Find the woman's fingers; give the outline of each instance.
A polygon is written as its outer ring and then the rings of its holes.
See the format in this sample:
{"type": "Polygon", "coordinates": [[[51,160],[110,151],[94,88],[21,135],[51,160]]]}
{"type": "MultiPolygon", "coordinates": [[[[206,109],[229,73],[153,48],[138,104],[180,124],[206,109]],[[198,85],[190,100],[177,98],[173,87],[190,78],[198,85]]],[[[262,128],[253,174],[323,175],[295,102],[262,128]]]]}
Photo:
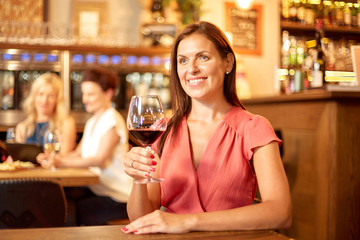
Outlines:
{"type": "Polygon", "coordinates": [[[125,172],[129,175],[134,178],[144,178],[148,177],[150,172],[154,172],[156,171],[155,167],[156,163],[157,162],[153,160],[155,157],[154,153],[148,151],[144,148],[137,147],[133,147],[129,152],[125,154],[124,163],[125,168],[125,172]]]}
{"type": "Polygon", "coordinates": [[[184,233],[190,231],[185,226],[184,222],[188,222],[185,215],[180,215],[168,213],[158,210],[157,210],[134,221],[122,229],[125,233],[143,234],[154,233],[184,233]]]}
{"type": "Polygon", "coordinates": [[[54,159],[49,157],[48,155],[44,153],[41,153],[37,155],[36,160],[41,166],[42,167],[48,169],[50,169],[54,164],[54,159]]]}

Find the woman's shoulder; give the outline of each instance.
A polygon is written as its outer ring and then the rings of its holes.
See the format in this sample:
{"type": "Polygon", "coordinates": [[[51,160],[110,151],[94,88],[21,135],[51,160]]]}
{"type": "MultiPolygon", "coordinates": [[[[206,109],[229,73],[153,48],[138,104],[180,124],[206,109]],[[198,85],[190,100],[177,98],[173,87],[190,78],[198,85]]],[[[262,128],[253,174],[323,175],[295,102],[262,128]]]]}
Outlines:
{"type": "Polygon", "coordinates": [[[97,125],[101,124],[102,125],[105,127],[114,127],[112,126],[122,127],[125,125],[125,121],[121,114],[115,109],[111,107],[112,108],[107,109],[102,115],[100,119],[97,123],[97,125]]]}
{"type": "Polygon", "coordinates": [[[18,123],[15,127],[16,131],[26,132],[25,131],[27,127],[27,124],[26,119],[18,123]]]}
{"type": "Polygon", "coordinates": [[[237,106],[233,106],[226,115],[224,120],[238,122],[248,121],[255,117],[259,116],[257,115],[256,115],[242,108],[237,106]]]}
{"type": "Polygon", "coordinates": [[[27,127],[26,120],[24,120],[20,122],[16,125],[15,130],[16,137],[16,141],[23,142],[25,141],[25,136],[27,127]]]}
{"type": "Polygon", "coordinates": [[[234,106],[228,113],[225,117],[224,120],[226,122],[232,127],[233,127],[237,129],[242,128],[253,125],[265,123],[267,124],[268,120],[264,117],[263,116],[252,113],[240,107],[234,106]]]}
{"type": "Polygon", "coordinates": [[[64,124],[65,122],[68,123],[75,124],[75,118],[73,116],[69,115],[68,115],[64,117],[64,124]]]}
{"type": "Polygon", "coordinates": [[[27,121],[24,120],[20,122],[16,125],[16,128],[24,128],[26,124],[24,123],[27,121]]]}
{"type": "Polygon", "coordinates": [[[74,128],[76,126],[76,122],[74,118],[75,117],[70,116],[72,115],[66,115],[68,116],[64,117],[63,122],[63,128],[74,128]]]}

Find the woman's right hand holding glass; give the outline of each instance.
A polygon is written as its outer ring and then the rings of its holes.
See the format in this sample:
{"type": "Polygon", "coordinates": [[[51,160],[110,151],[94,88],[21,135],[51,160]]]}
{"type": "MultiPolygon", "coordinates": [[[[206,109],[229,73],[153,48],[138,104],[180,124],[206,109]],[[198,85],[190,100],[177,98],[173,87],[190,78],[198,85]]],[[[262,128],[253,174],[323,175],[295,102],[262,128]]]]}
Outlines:
{"type": "Polygon", "coordinates": [[[36,160],[41,166],[42,167],[46,169],[54,169],[55,167],[55,157],[51,157],[49,153],[41,153],[37,155],[36,160]]]}
{"type": "Polygon", "coordinates": [[[130,151],[125,154],[124,162],[125,172],[130,176],[136,180],[146,179],[151,175],[148,173],[151,173],[153,177],[155,175],[157,162],[159,160],[158,156],[153,152],[155,151],[149,151],[142,147],[133,147],[130,151]]]}

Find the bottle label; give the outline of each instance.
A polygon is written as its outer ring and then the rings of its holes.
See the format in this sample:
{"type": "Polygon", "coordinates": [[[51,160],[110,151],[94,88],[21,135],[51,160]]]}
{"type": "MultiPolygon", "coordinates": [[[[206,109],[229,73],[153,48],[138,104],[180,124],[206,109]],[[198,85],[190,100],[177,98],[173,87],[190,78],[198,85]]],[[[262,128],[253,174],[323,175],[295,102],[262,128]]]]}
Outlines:
{"type": "Polygon", "coordinates": [[[323,73],[320,71],[314,71],[310,74],[312,75],[312,80],[310,84],[311,87],[314,88],[318,88],[323,86],[323,73]]]}

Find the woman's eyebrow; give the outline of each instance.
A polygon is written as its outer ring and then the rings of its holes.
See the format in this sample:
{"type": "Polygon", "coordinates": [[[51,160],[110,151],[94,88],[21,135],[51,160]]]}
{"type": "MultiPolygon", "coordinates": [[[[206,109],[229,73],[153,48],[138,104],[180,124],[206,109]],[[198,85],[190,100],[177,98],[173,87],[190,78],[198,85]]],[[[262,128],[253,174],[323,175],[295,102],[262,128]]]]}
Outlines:
{"type": "MultiPolygon", "coordinates": [[[[204,50],[201,51],[196,53],[195,56],[200,55],[204,53],[208,53],[208,51],[204,50]]],[[[180,54],[178,54],[177,57],[187,57],[187,56],[180,54]]]]}

